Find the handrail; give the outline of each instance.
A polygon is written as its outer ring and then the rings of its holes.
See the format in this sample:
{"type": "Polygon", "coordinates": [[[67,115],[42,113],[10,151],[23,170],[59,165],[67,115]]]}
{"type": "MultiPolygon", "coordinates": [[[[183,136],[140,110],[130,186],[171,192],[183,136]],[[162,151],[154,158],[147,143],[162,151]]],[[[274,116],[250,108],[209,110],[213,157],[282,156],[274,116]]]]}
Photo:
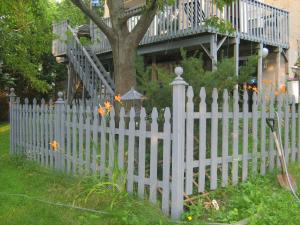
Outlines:
{"type": "Polygon", "coordinates": [[[80,41],[76,35],[73,29],[68,25],[68,29],[72,32],[72,36],[76,42],[80,47],[82,49],[80,49],[84,54],[84,55],[88,60],[94,70],[95,70],[98,77],[108,90],[113,96],[114,92],[114,91],[108,83],[104,77],[100,76],[100,74],[102,74],[98,67],[96,66],[93,60],[90,56],[86,49],[80,42],[80,41]]]}

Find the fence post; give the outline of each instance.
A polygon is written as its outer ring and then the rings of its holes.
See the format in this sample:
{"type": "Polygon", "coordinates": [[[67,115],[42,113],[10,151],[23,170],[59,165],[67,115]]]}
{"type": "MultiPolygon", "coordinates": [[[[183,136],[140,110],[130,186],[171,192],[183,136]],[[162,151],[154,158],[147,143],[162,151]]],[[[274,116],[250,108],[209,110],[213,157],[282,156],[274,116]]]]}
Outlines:
{"type": "Polygon", "coordinates": [[[13,134],[16,134],[15,126],[16,120],[14,114],[15,116],[15,108],[14,106],[16,94],[15,96],[15,89],[13,88],[11,88],[9,98],[10,98],[9,103],[9,111],[10,129],[10,154],[12,154],[17,150],[14,148],[16,139],[16,135],[13,134]]]}
{"type": "Polygon", "coordinates": [[[54,160],[55,158],[54,164],[54,168],[58,170],[62,170],[62,157],[64,149],[63,142],[62,131],[63,127],[62,120],[64,111],[63,113],[64,102],[65,103],[63,99],[63,92],[58,92],[58,98],[56,102],[55,103],[55,114],[54,121],[55,131],[54,138],[58,143],[58,148],[54,155],[54,160]]]}
{"type": "Polygon", "coordinates": [[[183,212],[184,180],[184,154],[185,132],[185,88],[187,84],[181,76],[183,73],[183,67],[176,67],[175,70],[176,78],[171,84],[173,87],[173,130],[172,165],[172,170],[171,203],[171,218],[175,219],[179,218],[181,213],[183,212]]]}

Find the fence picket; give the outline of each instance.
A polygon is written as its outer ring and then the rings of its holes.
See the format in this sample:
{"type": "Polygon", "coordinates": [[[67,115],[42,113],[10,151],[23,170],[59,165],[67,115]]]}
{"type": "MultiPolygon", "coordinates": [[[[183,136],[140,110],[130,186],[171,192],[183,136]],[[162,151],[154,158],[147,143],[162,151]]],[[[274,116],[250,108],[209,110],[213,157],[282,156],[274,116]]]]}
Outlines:
{"type": "MultiPolygon", "coordinates": [[[[60,171],[61,169],[64,173],[66,169],[66,150],[65,135],[66,131],[65,129],[66,111],[64,102],[62,98],[60,100],[61,101],[59,107],[60,105],[60,140],[59,138],[60,144],[60,151],[57,153],[59,153],[60,163],[60,171]]],[[[62,95],[60,96],[62,97],[62,95]]]]}
{"type": "Polygon", "coordinates": [[[14,153],[16,154],[20,154],[22,149],[21,148],[21,117],[21,110],[20,99],[21,98],[17,97],[16,102],[16,116],[13,118],[16,119],[16,128],[17,130],[15,134],[16,135],[18,136],[15,136],[16,143],[14,149],[14,153]]]}
{"type": "Polygon", "coordinates": [[[48,144],[50,149],[50,167],[53,168],[54,168],[54,152],[51,146],[50,147],[50,142],[54,141],[54,132],[53,134],[54,128],[54,122],[55,124],[54,115],[54,108],[52,99],[50,99],[49,104],[49,118],[50,140],[48,144]]]}
{"type": "Polygon", "coordinates": [[[146,157],[145,153],[146,149],[146,123],[145,119],[146,117],[146,113],[145,108],[142,108],[141,110],[140,117],[139,136],[139,148],[138,153],[139,157],[138,162],[138,194],[140,198],[144,198],[145,182],[145,163],[146,157]]]}
{"type": "MultiPolygon", "coordinates": [[[[31,155],[30,154],[30,159],[37,161],[38,145],[33,145],[33,139],[32,130],[33,126],[37,125],[38,127],[38,121],[34,120],[33,122],[33,112],[32,105],[30,104],[28,104],[28,141],[27,139],[28,143],[29,151],[31,155]]],[[[37,138],[38,140],[38,137],[37,138]]]]}
{"type": "Polygon", "coordinates": [[[213,89],[212,98],[213,99],[212,106],[212,110],[211,129],[211,175],[210,188],[211,190],[215,190],[217,187],[217,179],[218,159],[218,93],[216,88],[213,89]]]}
{"type": "Polygon", "coordinates": [[[292,102],[291,112],[292,116],[291,117],[291,124],[292,128],[291,131],[292,132],[291,137],[291,149],[292,153],[291,160],[293,162],[295,162],[296,158],[296,113],[295,100],[295,96],[293,96],[292,99],[291,104],[292,102]]]}
{"type": "MultiPolygon", "coordinates": [[[[279,124],[276,124],[281,127],[281,134],[280,134],[282,137],[282,121],[284,117],[284,112],[282,110],[283,105],[284,101],[283,97],[284,96],[280,95],[278,97],[278,105],[277,105],[279,124]]],[[[281,168],[280,161],[277,153],[276,155],[276,160],[277,168],[281,168]]],[[[280,137],[279,134],[278,137],[280,137]]]]}
{"type": "Polygon", "coordinates": [[[45,154],[45,166],[48,167],[49,167],[49,144],[50,140],[49,135],[49,108],[47,104],[45,104],[44,111],[44,127],[45,131],[44,135],[45,139],[44,138],[45,154]]]}
{"type": "Polygon", "coordinates": [[[83,119],[84,108],[83,107],[83,103],[81,103],[79,107],[79,125],[78,130],[79,128],[78,137],[79,141],[78,154],[78,159],[79,173],[80,175],[83,171],[83,164],[84,166],[83,159],[83,128],[84,124],[83,119]]]}
{"type": "Polygon", "coordinates": [[[261,95],[261,131],[260,135],[261,149],[261,162],[260,173],[261,175],[265,175],[266,171],[266,100],[263,92],[261,95]]]}
{"type": "Polygon", "coordinates": [[[298,118],[298,139],[297,137],[298,141],[298,145],[297,160],[299,164],[300,162],[300,105],[298,102],[298,116],[297,114],[298,118]]]}
{"type": "Polygon", "coordinates": [[[187,109],[186,116],[187,114],[186,123],[186,161],[190,163],[186,163],[186,182],[185,191],[187,195],[191,195],[193,192],[193,163],[194,141],[194,107],[193,98],[194,96],[193,89],[190,85],[187,90],[187,104],[186,111],[187,109]]]}
{"type": "Polygon", "coordinates": [[[199,132],[199,166],[198,185],[198,191],[200,192],[204,192],[205,190],[205,182],[206,162],[206,99],[205,101],[206,97],[205,89],[202,87],[200,91],[200,104],[199,109],[200,114],[199,123],[199,132]]]}
{"type": "Polygon", "coordinates": [[[171,117],[171,113],[169,108],[165,108],[164,119],[164,126],[163,153],[163,183],[162,204],[162,208],[163,212],[167,215],[169,214],[170,194],[170,172],[171,152],[171,125],[170,121],[171,117]]]}
{"type": "Polygon", "coordinates": [[[25,153],[28,159],[30,159],[31,158],[30,153],[30,147],[28,142],[29,140],[29,111],[28,113],[29,109],[29,102],[28,98],[25,98],[25,120],[24,118],[25,126],[25,130],[24,128],[25,136],[24,134],[25,153]]]}
{"type": "Polygon", "coordinates": [[[71,137],[71,109],[70,105],[67,105],[67,109],[66,124],[66,172],[69,174],[71,171],[71,146],[72,142],[71,137]]]}
{"type": "MultiPolygon", "coordinates": [[[[269,167],[269,171],[273,171],[274,167],[274,158],[275,154],[274,143],[274,139],[271,128],[270,130],[269,128],[269,152],[269,159],[270,163],[269,167]]],[[[270,115],[269,113],[270,118],[275,118],[274,106],[274,102],[275,98],[273,91],[270,96],[270,106],[269,104],[270,115]]]]}
{"type": "Polygon", "coordinates": [[[85,146],[85,168],[87,173],[90,173],[91,171],[91,156],[90,152],[91,138],[91,110],[90,106],[87,106],[86,109],[86,116],[85,125],[86,129],[85,146]]]}
{"type": "Polygon", "coordinates": [[[128,136],[128,153],[127,172],[127,191],[130,193],[134,192],[133,191],[133,185],[134,167],[134,154],[135,146],[134,142],[135,136],[135,112],[134,108],[131,108],[130,113],[129,131],[128,136]]]}
{"type": "Polygon", "coordinates": [[[99,116],[97,107],[95,107],[93,113],[93,132],[92,149],[92,170],[95,174],[98,168],[97,154],[98,152],[98,132],[99,120],[99,116]]]}
{"type": "Polygon", "coordinates": [[[41,165],[44,166],[45,166],[45,148],[44,146],[45,144],[44,139],[45,141],[44,124],[45,116],[44,112],[45,104],[45,100],[43,99],[41,100],[40,117],[40,148],[40,153],[41,165]]]}
{"type": "Polygon", "coordinates": [[[73,174],[76,174],[77,170],[78,161],[77,160],[77,145],[78,125],[77,108],[75,103],[72,107],[72,154],[72,170],[73,174]]]}
{"type": "Polygon", "coordinates": [[[118,150],[118,164],[120,169],[123,169],[124,167],[124,137],[125,123],[124,119],[125,115],[125,111],[123,107],[122,107],[120,111],[119,129],[118,150]]]}
{"type": "Polygon", "coordinates": [[[151,116],[152,120],[151,127],[151,137],[150,156],[150,197],[149,195],[150,202],[155,203],[156,203],[157,197],[157,171],[158,163],[157,165],[158,149],[158,140],[157,136],[158,130],[158,125],[157,120],[158,116],[158,112],[156,108],[153,108],[153,110],[151,116]]]}
{"type": "Polygon", "coordinates": [[[37,140],[37,135],[38,135],[36,123],[37,119],[37,101],[34,97],[33,101],[32,110],[32,121],[31,121],[33,124],[32,131],[33,141],[32,145],[33,143],[32,149],[35,154],[37,154],[38,149],[37,148],[38,145],[36,144],[38,143],[37,140]]]}
{"type": "Polygon", "coordinates": [[[100,169],[100,175],[103,176],[105,175],[106,171],[106,139],[106,120],[104,116],[102,116],[101,121],[101,148],[100,169]]]}
{"type": "Polygon", "coordinates": [[[284,134],[284,154],[287,166],[289,163],[290,159],[289,142],[289,114],[290,116],[289,109],[290,111],[289,102],[289,96],[287,95],[285,95],[284,100],[284,134]]]}
{"type": "Polygon", "coordinates": [[[233,150],[232,169],[232,184],[235,185],[238,183],[238,173],[239,155],[239,151],[238,147],[239,143],[239,96],[238,91],[236,88],[234,91],[233,101],[234,99],[233,111],[234,109],[233,116],[233,150]]]}
{"type": "Polygon", "coordinates": [[[228,91],[225,89],[223,93],[223,104],[222,123],[222,187],[224,187],[228,185],[228,107],[229,109],[228,102],[228,91]]]}
{"type": "Polygon", "coordinates": [[[242,177],[242,181],[244,181],[247,179],[248,175],[248,115],[249,117],[248,112],[249,107],[248,104],[248,94],[247,90],[244,90],[243,97],[243,155],[242,177]]]}
{"type": "Polygon", "coordinates": [[[109,167],[110,173],[112,173],[114,165],[114,161],[115,151],[114,147],[115,141],[115,113],[114,108],[112,108],[110,114],[110,125],[109,132],[110,130],[109,137],[109,167]]]}

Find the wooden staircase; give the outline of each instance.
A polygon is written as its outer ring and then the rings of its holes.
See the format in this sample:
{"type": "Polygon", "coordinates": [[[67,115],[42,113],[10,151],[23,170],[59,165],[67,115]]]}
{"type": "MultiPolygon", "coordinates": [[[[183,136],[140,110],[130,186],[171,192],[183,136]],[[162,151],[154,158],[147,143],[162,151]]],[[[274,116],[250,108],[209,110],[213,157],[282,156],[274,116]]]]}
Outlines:
{"type": "MultiPolygon", "coordinates": [[[[58,38],[53,41],[52,53],[58,60],[56,61],[64,61],[60,59],[65,58],[69,64],[68,68],[75,72],[75,74],[69,72],[69,76],[74,76],[76,75],[79,80],[81,81],[85,91],[88,95],[87,97],[93,100],[101,101],[112,98],[115,92],[115,86],[110,74],[106,71],[104,67],[98,58],[93,52],[91,48],[83,46],[77,36],[75,30],[70,27],[67,22],[63,22],[59,23],[53,24],[53,32],[58,38]]],[[[68,91],[68,101],[71,102],[74,97],[71,93],[73,91],[68,91]]],[[[68,82],[68,85],[74,85],[74,82],[68,82]]],[[[74,88],[68,86],[68,90],[73,90],[74,88]]],[[[69,77],[69,81],[72,80],[76,80],[75,78],[71,79],[69,77]]]]}

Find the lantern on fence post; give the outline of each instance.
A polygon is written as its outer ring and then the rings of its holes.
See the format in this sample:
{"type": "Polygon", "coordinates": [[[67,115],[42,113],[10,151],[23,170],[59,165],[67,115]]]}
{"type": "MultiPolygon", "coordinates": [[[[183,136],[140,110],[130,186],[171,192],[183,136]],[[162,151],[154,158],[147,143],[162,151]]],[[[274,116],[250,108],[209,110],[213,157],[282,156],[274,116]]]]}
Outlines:
{"type": "Polygon", "coordinates": [[[132,87],[129,91],[122,96],[121,97],[122,102],[124,102],[125,107],[126,111],[131,111],[129,110],[133,107],[135,109],[136,115],[139,115],[141,107],[142,107],[142,103],[145,98],[142,94],[137,91],[132,87]]]}

